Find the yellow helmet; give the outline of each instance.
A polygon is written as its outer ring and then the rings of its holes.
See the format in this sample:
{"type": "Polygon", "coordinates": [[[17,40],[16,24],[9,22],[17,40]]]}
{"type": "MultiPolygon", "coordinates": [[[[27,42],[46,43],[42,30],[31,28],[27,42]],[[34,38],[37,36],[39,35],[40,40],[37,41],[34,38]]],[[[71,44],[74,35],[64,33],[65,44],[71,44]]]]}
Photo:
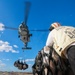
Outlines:
{"type": "Polygon", "coordinates": [[[52,23],[49,29],[50,31],[53,30],[53,29],[58,27],[62,25],[61,24],[57,22],[53,22],[55,23],[52,23]]]}

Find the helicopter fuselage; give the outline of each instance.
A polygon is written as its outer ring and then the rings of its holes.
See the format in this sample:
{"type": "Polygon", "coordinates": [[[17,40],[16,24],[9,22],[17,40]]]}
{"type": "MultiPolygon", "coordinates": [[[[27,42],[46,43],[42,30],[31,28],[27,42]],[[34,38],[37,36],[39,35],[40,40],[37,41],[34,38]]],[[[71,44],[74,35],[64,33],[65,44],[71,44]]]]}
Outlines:
{"type": "Polygon", "coordinates": [[[28,27],[22,24],[19,26],[19,31],[18,32],[21,40],[25,43],[29,42],[29,37],[30,39],[29,34],[29,32],[28,27]]]}
{"type": "Polygon", "coordinates": [[[30,36],[32,36],[32,34],[29,34],[29,32],[28,28],[25,24],[21,24],[19,27],[18,31],[20,40],[24,43],[25,47],[27,47],[27,43],[30,42],[30,36]]]}

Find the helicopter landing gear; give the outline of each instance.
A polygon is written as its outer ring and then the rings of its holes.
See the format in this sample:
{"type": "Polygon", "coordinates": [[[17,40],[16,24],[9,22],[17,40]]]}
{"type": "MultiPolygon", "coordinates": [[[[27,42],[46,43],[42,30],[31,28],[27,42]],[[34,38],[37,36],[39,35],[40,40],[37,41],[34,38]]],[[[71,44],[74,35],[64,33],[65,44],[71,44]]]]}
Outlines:
{"type": "Polygon", "coordinates": [[[33,35],[31,34],[29,34],[29,37],[33,35]]]}
{"type": "Polygon", "coordinates": [[[31,47],[27,47],[27,43],[25,43],[25,47],[22,47],[23,51],[25,49],[31,49],[31,47]]]}
{"type": "Polygon", "coordinates": [[[22,48],[23,50],[27,49],[31,49],[31,47],[25,47],[27,48],[23,47],[22,48]]]}
{"type": "Polygon", "coordinates": [[[20,35],[18,35],[18,38],[20,38],[20,35]]]}

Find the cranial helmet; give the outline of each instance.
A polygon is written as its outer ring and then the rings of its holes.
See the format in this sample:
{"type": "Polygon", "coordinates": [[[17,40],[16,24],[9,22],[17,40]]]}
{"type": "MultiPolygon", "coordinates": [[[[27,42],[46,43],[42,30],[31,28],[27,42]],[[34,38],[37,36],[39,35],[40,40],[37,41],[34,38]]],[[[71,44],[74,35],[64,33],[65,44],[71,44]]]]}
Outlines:
{"type": "Polygon", "coordinates": [[[55,23],[52,23],[49,29],[50,31],[53,30],[53,29],[58,27],[61,26],[58,22],[53,22],[55,23]]]}

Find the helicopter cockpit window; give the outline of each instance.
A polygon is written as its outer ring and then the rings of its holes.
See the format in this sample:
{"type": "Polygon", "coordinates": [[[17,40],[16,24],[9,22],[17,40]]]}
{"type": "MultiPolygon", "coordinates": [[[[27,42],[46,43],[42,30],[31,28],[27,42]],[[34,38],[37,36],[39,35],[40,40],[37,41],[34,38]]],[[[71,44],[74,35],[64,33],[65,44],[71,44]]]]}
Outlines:
{"type": "Polygon", "coordinates": [[[26,27],[22,26],[20,26],[20,30],[24,31],[28,31],[28,29],[26,27]]]}

